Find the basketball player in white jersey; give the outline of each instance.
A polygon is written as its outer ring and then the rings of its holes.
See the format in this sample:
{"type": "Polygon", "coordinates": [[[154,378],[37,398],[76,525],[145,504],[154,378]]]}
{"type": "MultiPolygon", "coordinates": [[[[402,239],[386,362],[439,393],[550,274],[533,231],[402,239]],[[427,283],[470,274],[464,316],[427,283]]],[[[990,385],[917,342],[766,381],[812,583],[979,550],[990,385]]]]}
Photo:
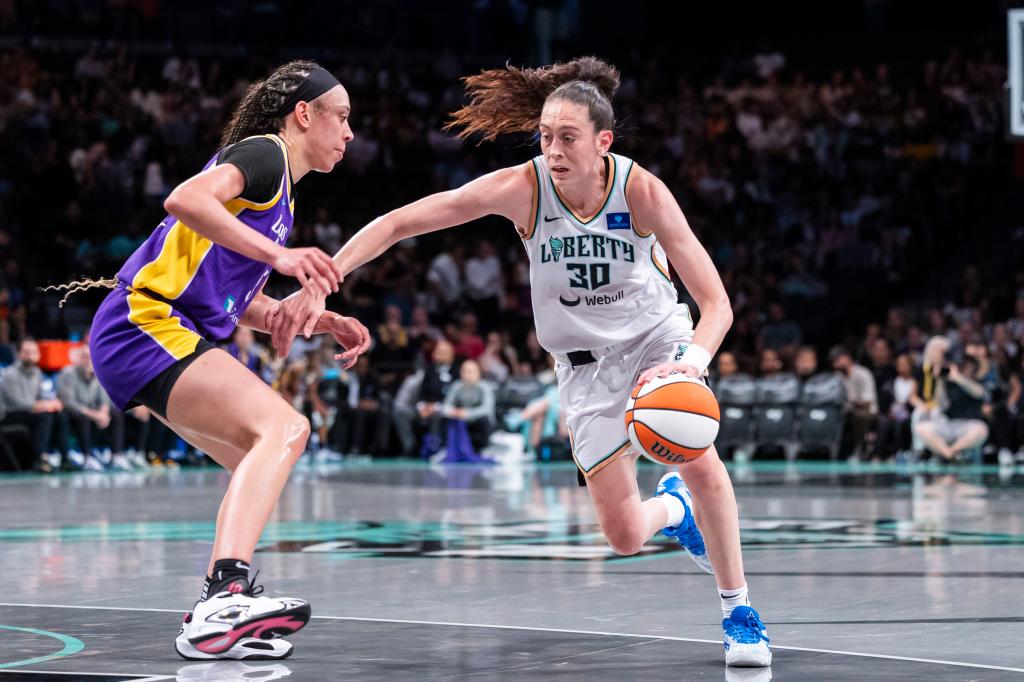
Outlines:
{"type": "MultiPolygon", "coordinates": [[[[435,194],[391,212],[367,225],[339,251],[334,260],[345,274],[376,257],[399,240],[458,225],[495,213],[512,220],[529,255],[533,303],[538,341],[557,358],[556,372],[562,405],[567,410],[575,460],[587,483],[602,530],[616,553],[635,555],[658,529],[675,538],[706,571],[715,573],[722,605],[725,655],[727,665],[768,666],[772,657],[764,624],[749,603],[741,556],[737,505],[729,476],[714,447],[661,480],[654,497],[642,502],[636,480],[635,460],[624,425],[625,402],[635,383],[676,372],[700,378],[733,321],[730,303],[714,264],[693,234],[673,196],[662,182],[627,158],[608,152],[613,140],[614,117],[610,101],[619,83],[618,70],[596,58],[583,58],[539,69],[495,69],[465,79],[472,102],[452,116],[463,137],[480,132],[488,141],[505,132],[539,132],[542,154],[524,164],[490,173],[455,190],[435,194]],[[700,308],[701,318],[695,330],[687,306],[679,304],[666,267],[666,254],[700,308]]],[[[279,352],[286,352],[296,333],[323,309],[323,303],[300,291],[275,311],[271,324],[279,352]]]]}

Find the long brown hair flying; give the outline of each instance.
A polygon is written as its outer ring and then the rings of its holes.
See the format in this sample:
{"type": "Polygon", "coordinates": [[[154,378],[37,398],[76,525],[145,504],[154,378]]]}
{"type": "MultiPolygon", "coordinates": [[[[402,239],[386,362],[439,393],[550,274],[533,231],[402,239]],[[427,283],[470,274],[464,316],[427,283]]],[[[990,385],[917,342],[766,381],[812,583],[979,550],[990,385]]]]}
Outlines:
{"type": "Polygon", "coordinates": [[[464,139],[479,133],[484,141],[492,141],[500,134],[536,131],[542,109],[549,97],[555,96],[585,105],[597,130],[611,129],[614,125],[611,101],[619,85],[620,75],[615,67],[596,57],[589,56],[538,68],[520,68],[509,65],[501,69],[489,69],[463,79],[470,102],[452,114],[446,130],[458,129],[457,138],[464,139]]]}

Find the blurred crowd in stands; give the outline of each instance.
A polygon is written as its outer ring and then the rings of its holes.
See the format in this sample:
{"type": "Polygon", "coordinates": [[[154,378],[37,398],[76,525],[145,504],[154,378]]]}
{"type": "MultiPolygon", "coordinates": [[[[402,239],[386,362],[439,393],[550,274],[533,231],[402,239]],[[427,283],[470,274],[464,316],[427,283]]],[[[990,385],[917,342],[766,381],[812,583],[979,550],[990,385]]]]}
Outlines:
{"type": "MultiPolygon", "coordinates": [[[[751,374],[842,372],[849,392],[848,455],[885,458],[930,450],[946,460],[984,444],[1008,461],[1022,446],[1020,349],[1024,344],[1024,272],[1020,260],[1024,231],[1010,220],[1015,211],[1014,147],[1004,140],[1004,63],[991,52],[950,50],[931,59],[874,60],[838,68],[795,62],[782,51],[764,50],[691,74],[685,65],[627,55],[615,59],[624,77],[614,102],[618,123],[616,147],[665,180],[721,272],[736,314],[715,371],[751,374]],[[940,425],[939,414],[971,425],[940,425]]],[[[207,56],[107,42],[62,49],[18,46],[0,46],[0,362],[4,366],[4,425],[26,431],[40,466],[133,466],[163,462],[182,445],[154,418],[118,415],[99,399],[85,356],[53,378],[35,371],[31,339],[84,335],[102,292],[86,292],[61,310],[36,287],[82,276],[110,276],[163,216],[162,200],[174,185],[202,166],[216,149],[221,125],[248,83],[275,63],[228,52],[207,56]]],[[[534,453],[565,453],[550,359],[533,332],[526,255],[511,224],[487,218],[455,231],[408,241],[349,276],[328,307],[359,318],[374,332],[374,346],[352,371],[341,371],[323,339],[299,340],[287,359],[272,358],[265,341],[244,329],[223,345],[314,420],[313,451],[328,460],[340,453],[425,455],[444,445],[448,420],[466,421],[473,444],[482,450],[493,430],[521,433],[534,453]]],[[[458,78],[485,65],[445,50],[430,60],[391,50],[324,57],[352,94],[355,139],[334,174],[306,179],[297,190],[297,221],[292,244],[316,244],[331,254],[372,217],[433,191],[447,189],[536,153],[530,138],[480,146],[455,141],[440,128],[463,96],[458,78]]],[[[274,277],[265,292],[285,296],[291,283],[274,277]]],[[[20,21],[0,7],[0,24],[20,21]]],[[[680,284],[680,301],[694,305],[680,284]]]]}

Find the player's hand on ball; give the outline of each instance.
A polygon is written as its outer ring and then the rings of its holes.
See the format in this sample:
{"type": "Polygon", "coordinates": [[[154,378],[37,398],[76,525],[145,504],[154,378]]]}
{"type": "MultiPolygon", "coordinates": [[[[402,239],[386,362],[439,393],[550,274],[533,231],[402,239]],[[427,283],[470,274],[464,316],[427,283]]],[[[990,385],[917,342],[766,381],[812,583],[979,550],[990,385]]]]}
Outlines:
{"type": "Polygon", "coordinates": [[[311,337],[325,310],[325,296],[317,296],[307,288],[303,288],[280,302],[268,311],[266,325],[272,336],[272,344],[280,357],[287,357],[294,338],[301,332],[305,338],[311,337]]]}
{"type": "Polygon", "coordinates": [[[325,312],[316,327],[317,332],[330,333],[339,344],[345,349],[342,353],[335,355],[335,359],[344,362],[343,369],[349,369],[354,366],[359,356],[369,349],[371,342],[371,338],[367,329],[364,325],[354,318],[346,317],[330,312],[325,312]]]}
{"type": "Polygon", "coordinates": [[[639,379],[640,384],[646,383],[656,378],[661,378],[666,377],[672,374],[681,374],[685,376],[697,378],[701,375],[699,371],[695,366],[687,365],[677,362],[666,362],[651,368],[642,373],[639,379]]]}

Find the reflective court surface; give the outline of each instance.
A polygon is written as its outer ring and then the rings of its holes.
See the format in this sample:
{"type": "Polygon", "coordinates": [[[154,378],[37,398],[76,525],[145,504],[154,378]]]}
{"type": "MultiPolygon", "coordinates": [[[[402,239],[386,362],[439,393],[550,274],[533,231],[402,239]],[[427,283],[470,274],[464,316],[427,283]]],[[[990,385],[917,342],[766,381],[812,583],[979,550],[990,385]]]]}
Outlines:
{"type": "MultiPolygon", "coordinates": [[[[0,680],[437,680],[468,679],[619,680],[1024,680],[1024,470],[896,468],[891,466],[763,463],[734,469],[751,600],[768,625],[775,657],[771,670],[725,669],[721,648],[721,616],[714,582],[676,547],[657,536],[638,557],[618,558],[606,548],[585,489],[577,487],[573,466],[559,463],[525,468],[432,467],[411,461],[296,469],[253,561],[269,593],[305,597],[313,603],[314,620],[292,639],[296,653],[282,662],[187,662],[172,650],[181,617],[198,596],[213,537],[213,520],[228,477],[220,470],[0,478],[0,680]]],[[[649,495],[663,469],[644,464],[640,474],[641,491],[649,495]]]]}

